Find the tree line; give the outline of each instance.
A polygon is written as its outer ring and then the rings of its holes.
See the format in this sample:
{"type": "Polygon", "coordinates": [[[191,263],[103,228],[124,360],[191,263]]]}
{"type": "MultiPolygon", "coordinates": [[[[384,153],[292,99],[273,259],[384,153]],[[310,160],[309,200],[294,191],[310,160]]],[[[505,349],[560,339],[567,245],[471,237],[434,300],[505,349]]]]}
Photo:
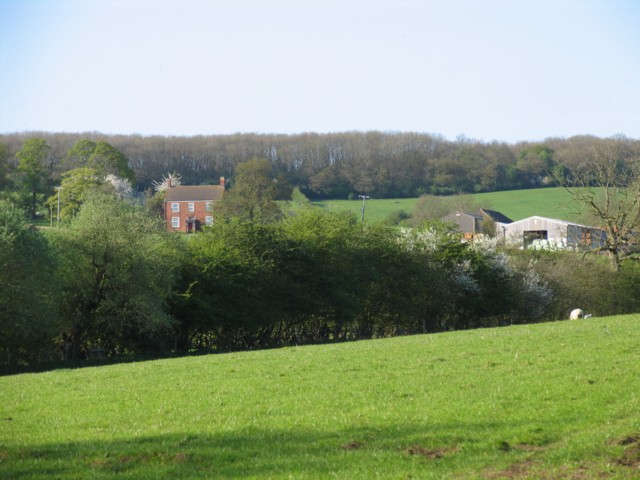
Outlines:
{"type": "Polygon", "coordinates": [[[96,349],[118,358],[134,355],[181,355],[200,351],[218,352],[365,339],[562,319],[576,306],[598,315],[638,311],[636,287],[640,274],[634,263],[612,273],[600,256],[583,259],[581,253],[505,251],[495,239],[465,244],[445,226],[434,224],[403,230],[380,224],[363,226],[355,216],[310,209],[293,214],[270,215],[220,215],[213,226],[194,236],[166,233],[159,218],[137,203],[100,188],[92,190],[71,221],[60,228],[35,229],[24,210],[7,201],[0,201],[0,346],[5,364],[22,364],[87,358],[96,349]]]}
{"type": "MultiPolygon", "coordinates": [[[[442,195],[545,187],[559,184],[594,154],[592,150],[608,140],[588,135],[565,138],[549,138],[543,141],[512,143],[479,141],[462,137],[452,141],[435,134],[381,132],[373,131],[322,134],[308,133],[293,135],[261,134],[247,134],[177,137],[128,135],[28,133],[0,134],[0,183],[6,184],[18,162],[15,156],[29,139],[40,138],[49,146],[42,162],[52,184],[58,182],[65,171],[78,166],[90,158],[77,144],[109,145],[122,154],[131,170],[137,189],[143,191],[168,172],[175,172],[181,175],[185,184],[217,183],[220,175],[232,180],[236,166],[257,157],[269,160],[271,177],[280,183],[282,196],[297,186],[308,198],[347,198],[351,195],[365,194],[380,198],[416,197],[423,194],[442,195]]],[[[640,153],[640,141],[623,137],[616,137],[631,150],[640,153]]]]}

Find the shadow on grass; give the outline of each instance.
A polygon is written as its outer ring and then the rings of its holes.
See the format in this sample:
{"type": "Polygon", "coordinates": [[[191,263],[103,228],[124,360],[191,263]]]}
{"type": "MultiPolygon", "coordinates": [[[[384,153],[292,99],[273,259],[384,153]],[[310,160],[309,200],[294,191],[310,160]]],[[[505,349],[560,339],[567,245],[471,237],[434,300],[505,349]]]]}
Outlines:
{"type": "MultiPolygon", "coordinates": [[[[403,425],[379,428],[357,428],[333,432],[260,430],[214,435],[188,433],[151,436],[130,439],[33,445],[26,448],[0,446],[0,477],[20,479],[35,478],[107,478],[126,476],[133,478],[298,478],[302,477],[325,478],[369,478],[376,475],[397,478],[421,472],[431,474],[450,471],[454,464],[468,464],[455,458],[463,454],[479,455],[477,442],[481,442],[480,430],[495,428],[491,426],[466,426],[475,432],[476,438],[461,437],[468,428],[438,426],[435,430],[403,425]]],[[[496,448],[494,454],[505,455],[496,448]]]]}
{"type": "Polygon", "coordinates": [[[166,353],[146,354],[123,356],[117,356],[101,358],[93,358],[45,362],[29,365],[0,365],[0,377],[29,373],[40,373],[65,369],[78,369],[112,365],[134,363],[167,359],[179,358],[197,356],[203,356],[215,354],[231,353],[233,351],[219,350],[205,350],[201,350],[184,353],[176,353],[170,352],[166,353]]]}
{"type": "Polygon", "coordinates": [[[254,349],[242,349],[238,348],[220,349],[202,349],[185,352],[169,352],[150,354],[140,354],[125,356],[117,356],[101,358],[92,358],[54,361],[38,363],[30,365],[14,365],[0,364],[0,377],[30,373],[41,373],[58,370],[71,369],[79,369],[122,364],[169,359],[215,355],[261,350],[261,351],[281,349],[296,346],[350,343],[359,340],[338,340],[336,341],[299,343],[293,344],[277,344],[264,346],[254,349]]]}
{"type": "Polygon", "coordinates": [[[119,364],[150,361],[168,358],[177,358],[181,355],[158,355],[156,356],[139,356],[121,357],[95,358],[80,360],[74,360],[46,362],[30,365],[0,365],[0,376],[6,376],[17,375],[27,373],[40,373],[65,369],[77,369],[119,364]]]}

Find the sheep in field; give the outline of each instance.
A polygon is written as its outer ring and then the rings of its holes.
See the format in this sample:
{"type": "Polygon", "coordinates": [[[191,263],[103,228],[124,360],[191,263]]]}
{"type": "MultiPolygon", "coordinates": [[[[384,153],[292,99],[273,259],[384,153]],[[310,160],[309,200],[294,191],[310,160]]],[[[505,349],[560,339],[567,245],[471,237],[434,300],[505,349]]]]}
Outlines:
{"type": "Polygon", "coordinates": [[[569,315],[570,320],[575,320],[579,319],[584,318],[584,313],[582,309],[575,309],[571,311],[570,316],[569,315]]]}

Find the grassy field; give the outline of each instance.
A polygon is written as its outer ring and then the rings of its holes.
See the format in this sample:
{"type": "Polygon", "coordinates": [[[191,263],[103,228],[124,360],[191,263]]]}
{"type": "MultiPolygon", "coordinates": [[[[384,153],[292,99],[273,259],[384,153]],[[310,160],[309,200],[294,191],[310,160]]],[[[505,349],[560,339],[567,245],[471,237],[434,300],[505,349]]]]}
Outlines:
{"type": "Polygon", "coordinates": [[[518,220],[535,215],[571,221],[581,221],[580,217],[577,213],[578,205],[571,201],[570,195],[562,188],[546,188],[539,189],[496,192],[476,194],[472,197],[481,205],[488,204],[490,208],[501,212],[514,220],[518,220]]]}
{"type": "Polygon", "coordinates": [[[624,316],[319,346],[295,347],[276,350],[195,357],[0,377],[0,478],[32,479],[57,478],[161,478],[386,479],[637,479],[640,471],[640,366],[640,316],[624,316]]]}
{"type": "MultiPolygon", "coordinates": [[[[563,188],[540,189],[509,191],[475,194],[470,196],[481,206],[499,211],[514,220],[518,220],[535,215],[571,221],[582,221],[576,213],[576,205],[571,202],[571,198],[563,188]]],[[[383,221],[391,212],[402,210],[410,214],[414,208],[416,198],[409,199],[371,199],[366,201],[365,218],[367,222],[383,221]]],[[[326,201],[313,202],[314,206],[331,211],[351,211],[361,219],[362,200],[330,200],[326,201]]]]}
{"type": "MultiPolygon", "coordinates": [[[[402,210],[410,214],[413,211],[417,198],[405,198],[403,199],[372,199],[366,200],[365,209],[365,220],[368,222],[375,222],[385,220],[391,212],[402,210]]],[[[313,202],[314,206],[330,212],[335,212],[347,210],[355,214],[360,220],[362,216],[362,208],[363,204],[362,200],[329,200],[313,202]]]]}

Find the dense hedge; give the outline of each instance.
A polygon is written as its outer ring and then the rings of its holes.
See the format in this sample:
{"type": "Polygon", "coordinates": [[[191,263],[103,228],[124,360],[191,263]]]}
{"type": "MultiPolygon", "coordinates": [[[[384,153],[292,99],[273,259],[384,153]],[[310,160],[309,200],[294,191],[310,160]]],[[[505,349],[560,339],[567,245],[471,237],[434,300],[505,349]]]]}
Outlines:
{"type": "Polygon", "coordinates": [[[630,265],[618,273],[609,272],[605,259],[566,252],[504,252],[494,240],[466,244],[445,229],[429,226],[403,231],[381,225],[363,227],[354,216],[310,210],[266,224],[236,219],[221,220],[203,233],[189,236],[164,233],[161,224],[142,209],[103,193],[91,197],[68,228],[51,229],[45,234],[30,227],[19,210],[6,203],[0,203],[0,235],[3,271],[21,274],[3,275],[0,287],[0,347],[6,354],[4,363],[35,363],[47,360],[86,358],[99,348],[109,356],[183,354],[198,351],[225,351],[351,340],[562,319],[576,306],[597,315],[639,311],[636,286],[640,272],[630,265]]]}

